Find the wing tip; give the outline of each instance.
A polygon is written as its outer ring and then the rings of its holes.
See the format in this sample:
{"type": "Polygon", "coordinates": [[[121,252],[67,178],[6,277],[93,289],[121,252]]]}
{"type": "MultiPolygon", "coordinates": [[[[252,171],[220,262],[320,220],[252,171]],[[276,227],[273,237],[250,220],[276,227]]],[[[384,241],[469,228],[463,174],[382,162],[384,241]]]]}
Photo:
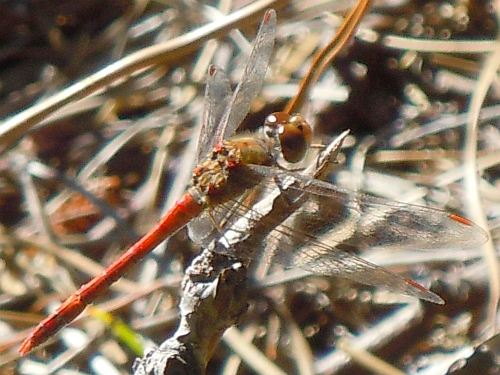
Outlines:
{"type": "Polygon", "coordinates": [[[406,283],[410,285],[411,289],[410,295],[426,301],[441,305],[445,305],[445,301],[438,295],[414,281],[410,279],[405,279],[406,283]]]}
{"type": "Polygon", "coordinates": [[[265,13],[263,20],[263,22],[267,23],[267,22],[271,21],[276,20],[276,11],[273,9],[268,9],[265,13]]]}

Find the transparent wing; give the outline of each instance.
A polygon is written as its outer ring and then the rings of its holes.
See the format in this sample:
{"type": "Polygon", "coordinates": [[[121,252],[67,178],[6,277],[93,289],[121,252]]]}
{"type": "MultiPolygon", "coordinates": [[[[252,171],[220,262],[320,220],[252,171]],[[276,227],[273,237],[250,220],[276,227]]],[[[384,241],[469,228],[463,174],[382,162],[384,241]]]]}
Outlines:
{"type": "Polygon", "coordinates": [[[274,10],[268,10],[265,15],[258,32],[255,43],[245,69],[243,75],[225,112],[220,125],[217,129],[216,139],[220,141],[233,134],[244,118],[247,114],[253,101],[261,88],[273,49],[276,30],[276,14],[274,10]]]}
{"type": "MultiPolygon", "coordinates": [[[[487,236],[483,229],[468,220],[444,211],[422,206],[403,203],[367,194],[353,192],[319,180],[306,177],[296,173],[281,171],[275,177],[282,185],[286,184],[287,190],[282,190],[285,195],[302,193],[307,200],[297,215],[296,222],[309,234],[314,233],[315,237],[337,244],[344,244],[361,249],[372,248],[396,249],[402,247],[418,250],[431,250],[461,247],[468,248],[486,242],[487,236]],[[332,222],[341,224],[340,228],[331,226],[332,222]],[[339,230],[342,234],[338,235],[339,230]]],[[[271,169],[267,167],[255,167],[268,173],[271,169]]]]}
{"type": "Polygon", "coordinates": [[[361,258],[358,252],[371,247],[435,250],[442,248],[470,247],[484,243],[487,238],[485,232],[475,224],[462,220],[455,220],[449,213],[425,207],[402,203],[342,189],[330,184],[294,173],[282,171],[277,173],[272,167],[251,166],[234,174],[239,185],[248,178],[248,184],[261,180],[252,202],[249,194],[242,199],[233,199],[218,205],[197,223],[202,227],[204,219],[209,228],[197,240],[217,252],[237,257],[252,259],[263,256],[265,261],[279,263],[289,267],[299,267],[317,274],[343,277],[371,285],[383,286],[393,291],[436,302],[441,301],[437,296],[409,280],[398,276],[361,258]],[[216,226],[212,225],[215,219],[222,219],[216,226]]]}
{"type": "Polygon", "coordinates": [[[205,100],[203,116],[203,122],[198,143],[198,151],[197,162],[211,150],[217,141],[217,134],[215,130],[220,123],[225,110],[228,108],[232,93],[228,77],[222,68],[212,64],[209,68],[205,92],[205,100]]]}

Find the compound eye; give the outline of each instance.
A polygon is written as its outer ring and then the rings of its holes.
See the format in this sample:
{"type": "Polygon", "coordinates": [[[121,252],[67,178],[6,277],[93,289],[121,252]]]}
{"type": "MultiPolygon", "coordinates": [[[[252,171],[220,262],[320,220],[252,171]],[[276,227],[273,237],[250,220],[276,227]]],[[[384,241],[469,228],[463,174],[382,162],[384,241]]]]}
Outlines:
{"type": "Polygon", "coordinates": [[[311,127],[303,117],[299,114],[291,115],[284,112],[275,112],[266,118],[265,124],[271,134],[279,141],[282,154],[286,161],[293,163],[297,163],[303,159],[310,145],[312,137],[312,131],[311,127]]]}
{"type": "Polygon", "coordinates": [[[280,143],[282,153],[285,160],[291,163],[297,163],[303,159],[311,143],[312,135],[312,131],[311,127],[303,117],[298,114],[292,115],[282,112],[277,112],[268,116],[266,120],[266,125],[269,126],[274,127],[280,143]]]}

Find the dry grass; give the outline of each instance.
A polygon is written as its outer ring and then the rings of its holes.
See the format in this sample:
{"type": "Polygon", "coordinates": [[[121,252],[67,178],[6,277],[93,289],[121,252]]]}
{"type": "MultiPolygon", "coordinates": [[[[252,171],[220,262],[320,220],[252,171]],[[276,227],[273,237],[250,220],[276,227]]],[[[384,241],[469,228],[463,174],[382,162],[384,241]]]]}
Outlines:
{"type": "MultiPolygon", "coordinates": [[[[203,104],[205,74],[212,61],[226,68],[233,83],[237,83],[264,9],[277,7],[279,25],[276,45],[266,83],[242,129],[256,129],[268,113],[282,108],[297,93],[299,81],[308,71],[313,54],[330,40],[354,2],[258,1],[237,16],[223,17],[244,4],[219,3],[219,9],[192,2],[116,2],[71,3],[42,1],[22,7],[5,6],[0,51],[0,113],[5,120],[0,126],[0,221],[2,225],[0,275],[1,373],[129,373],[138,346],[123,341],[97,312],[89,310],[44,347],[20,359],[16,350],[31,328],[80,285],[99,273],[112,259],[154,224],[160,215],[182,194],[191,174],[203,104]]],[[[423,303],[340,279],[314,277],[302,278],[292,273],[263,276],[255,269],[258,287],[252,289],[248,312],[239,326],[225,334],[206,373],[252,373],[252,362],[269,366],[264,373],[333,373],[337,374],[398,373],[443,374],[452,363],[471,354],[474,347],[497,333],[499,284],[496,254],[499,199],[498,178],[500,154],[498,61],[497,14],[491,2],[458,3],[378,3],[361,22],[355,40],[327,67],[301,110],[315,127],[317,143],[325,143],[348,127],[352,131],[339,158],[341,164],[332,180],[337,184],[462,214],[489,230],[491,241],[481,247],[415,252],[404,249],[394,253],[366,252],[365,257],[431,287],[447,301],[444,307],[423,303]]],[[[139,335],[144,344],[163,341],[177,327],[177,304],[183,271],[198,250],[182,231],[140,264],[95,304],[101,311],[109,311],[139,335]]],[[[481,368],[462,373],[486,373],[494,361],[483,359],[481,368]]]]}

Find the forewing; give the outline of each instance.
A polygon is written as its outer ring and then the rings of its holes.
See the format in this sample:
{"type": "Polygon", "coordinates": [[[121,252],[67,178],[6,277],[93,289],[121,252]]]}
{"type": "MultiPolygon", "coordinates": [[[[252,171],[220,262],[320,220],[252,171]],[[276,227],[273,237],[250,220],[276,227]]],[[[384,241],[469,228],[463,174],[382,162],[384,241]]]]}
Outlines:
{"type": "Polygon", "coordinates": [[[233,134],[247,114],[254,99],[261,89],[265,76],[274,44],[276,29],[276,14],[274,10],[268,10],[265,15],[258,32],[255,43],[251,53],[242,77],[226,110],[222,119],[221,126],[217,128],[216,139],[220,141],[233,134]]]}
{"type": "Polygon", "coordinates": [[[279,178],[293,180],[288,189],[299,191],[310,197],[308,206],[304,205],[304,211],[300,216],[300,225],[310,232],[315,227],[323,227],[321,234],[326,240],[345,244],[360,249],[373,248],[394,249],[433,250],[458,247],[467,248],[482,244],[487,240],[487,236],[483,229],[473,223],[444,211],[423,206],[408,204],[370,195],[342,189],[334,185],[318,180],[306,178],[297,174],[280,172],[279,178]],[[343,232],[342,236],[337,235],[339,228],[343,232]]]}
{"type": "Polygon", "coordinates": [[[231,91],[229,79],[224,71],[221,67],[214,65],[210,65],[208,72],[205,93],[205,99],[203,117],[203,122],[198,143],[198,151],[197,162],[211,150],[217,141],[217,135],[216,128],[221,122],[222,117],[229,104],[231,97],[231,91]]]}

